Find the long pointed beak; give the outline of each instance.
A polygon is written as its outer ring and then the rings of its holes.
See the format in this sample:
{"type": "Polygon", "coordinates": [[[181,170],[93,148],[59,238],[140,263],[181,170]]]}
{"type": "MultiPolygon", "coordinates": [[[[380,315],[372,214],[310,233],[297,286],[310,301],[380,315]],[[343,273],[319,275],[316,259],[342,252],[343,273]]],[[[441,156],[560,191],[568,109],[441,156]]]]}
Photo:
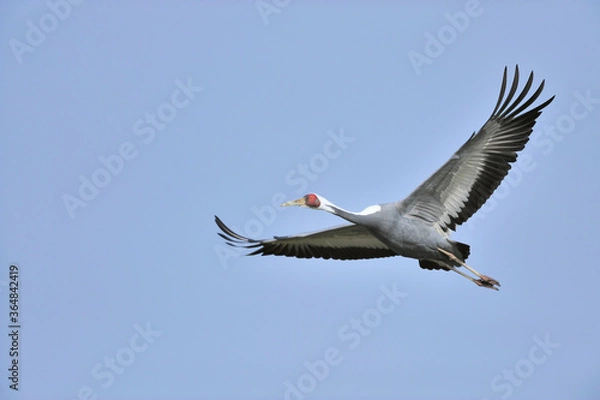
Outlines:
{"type": "Polygon", "coordinates": [[[305,203],[305,198],[303,197],[298,199],[286,202],[281,204],[281,207],[294,206],[303,206],[307,203],[305,203]]]}

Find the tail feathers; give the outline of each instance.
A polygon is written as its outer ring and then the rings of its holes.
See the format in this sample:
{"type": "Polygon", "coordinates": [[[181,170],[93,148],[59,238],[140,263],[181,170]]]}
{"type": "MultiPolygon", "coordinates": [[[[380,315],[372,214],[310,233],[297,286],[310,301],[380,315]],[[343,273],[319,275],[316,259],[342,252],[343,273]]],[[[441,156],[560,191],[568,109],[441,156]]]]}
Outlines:
{"type": "MultiPolygon", "coordinates": [[[[460,266],[460,264],[449,260],[444,260],[444,261],[432,259],[420,259],[419,264],[421,268],[429,270],[449,270],[448,265],[456,266],[460,266]]],[[[452,252],[453,254],[464,262],[470,254],[470,246],[466,244],[459,242],[454,241],[450,241],[450,242],[454,248],[452,252]]]]}
{"type": "Polygon", "coordinates": [[[467,259],[470,254],[470,246],[464,243],[453,241],[451,242],[460,253],[460,256],[459,254],[455,254],[456,256],[460,258],[464,261],[467,259]]]}

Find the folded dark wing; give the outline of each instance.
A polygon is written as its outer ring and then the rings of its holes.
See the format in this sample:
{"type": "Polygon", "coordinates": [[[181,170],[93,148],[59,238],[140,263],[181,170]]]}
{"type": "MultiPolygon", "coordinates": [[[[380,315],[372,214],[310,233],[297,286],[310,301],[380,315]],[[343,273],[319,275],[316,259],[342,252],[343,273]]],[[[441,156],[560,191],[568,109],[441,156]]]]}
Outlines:
{"type": "Polygon", "coordinates": [[[497,103],[489,119],[477,133],[472,135],[467,141],[444,165],[422,184],[398,206],[403,214],[423,219],[436,225],[446,232],[465,222],[479,209],[492,194],[507,174],[517,157],[517,152],[523,149],[528,140],[536,121],[542,110],[553,100],[554,96],[535,108],[527,110],[540,95],[544,87],[544,80],[532,95],[526,99],[533,82],[533,71],[518,97],[512,101],[518,89],[519,73],[517,65],[514,79],[506,98],[504,97],[507,87],[507,71],[505,67],[502,85],[497,103]]]}
{"type": "Polygon", "coordinates": [[[219,218],[215,216],[215,221],[223,233],[218,233],[230,246],[245,248],[253,250],[247,255],[272,255],[302,258],[316,258],[345,260],[389,257],[398,255],[370,233],[368,229],[358,225],[346,225],[316,232],[291,236],[276,237],[272,239],[258,240],[247,238],[236,233],[226,226],[219,218]]]}

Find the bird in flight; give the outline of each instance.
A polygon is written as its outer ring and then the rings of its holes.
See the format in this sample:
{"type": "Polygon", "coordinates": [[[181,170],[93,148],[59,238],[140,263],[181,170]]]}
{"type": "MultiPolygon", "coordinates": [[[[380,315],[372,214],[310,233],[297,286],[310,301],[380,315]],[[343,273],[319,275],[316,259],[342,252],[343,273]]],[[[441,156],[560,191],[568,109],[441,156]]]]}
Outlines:
{"type": "Polygon", "coordinates": [[[251,249],[250,255],[272,255],[302,258],[315,258],[349,260],[400,256],[417,259],[422,269],[453,271],[482,287],[498,290],[500,283],[491,277],[481,274],[465,263],[470,253],[470,246],[450,239],[450,232],[470,218],[486,201],[500,184],[517,158],[517,153],[523,149],[542,110],[553,101],[554,96],[534,108],[529,108],[540,95],[544,87],[544,80],[528,98],[533,81],[533,71],[518,96],[519,70],[517,65],[512,83],[508,89],[506,66],[496,106],[491,115],[478,132],[473,134],[450,158],[447,162],[403,200],[391,203],[372,205],[359,212],[351,212],[335,205],[322,196],[312,193],[295,200],[287,202],[281,206],[299,206],[328,212],[347,220],[350,224],[310,233],[259,240],[247,238],[231,230],[215,215],[216,224],[223,231],[218,234],[231,246],[251,249]],[[462,271],[460,266],[470,271],[474,277],[462,271]]]}

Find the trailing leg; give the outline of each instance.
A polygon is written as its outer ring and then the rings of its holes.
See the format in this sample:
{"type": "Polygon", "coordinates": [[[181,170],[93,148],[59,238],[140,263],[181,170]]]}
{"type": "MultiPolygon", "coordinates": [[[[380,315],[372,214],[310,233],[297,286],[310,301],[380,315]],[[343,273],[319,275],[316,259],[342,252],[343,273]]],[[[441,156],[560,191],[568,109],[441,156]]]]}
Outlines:
{"type": "Polygon", "coordinates": [[[453,254],[445,250],[438,247],[438,250],[443,254],[447,256],[450,260],[463,266],[480,278],[481,279],[474,279],[463,273],[458,271],[455,267],[451,267],[452,270],[472,280],[477,285],[482,287],[486,287],[491,289],[498,290],[497,286],[501,286],[498,281],[490,277],[481,274],[469,266],[453,254]]]}

